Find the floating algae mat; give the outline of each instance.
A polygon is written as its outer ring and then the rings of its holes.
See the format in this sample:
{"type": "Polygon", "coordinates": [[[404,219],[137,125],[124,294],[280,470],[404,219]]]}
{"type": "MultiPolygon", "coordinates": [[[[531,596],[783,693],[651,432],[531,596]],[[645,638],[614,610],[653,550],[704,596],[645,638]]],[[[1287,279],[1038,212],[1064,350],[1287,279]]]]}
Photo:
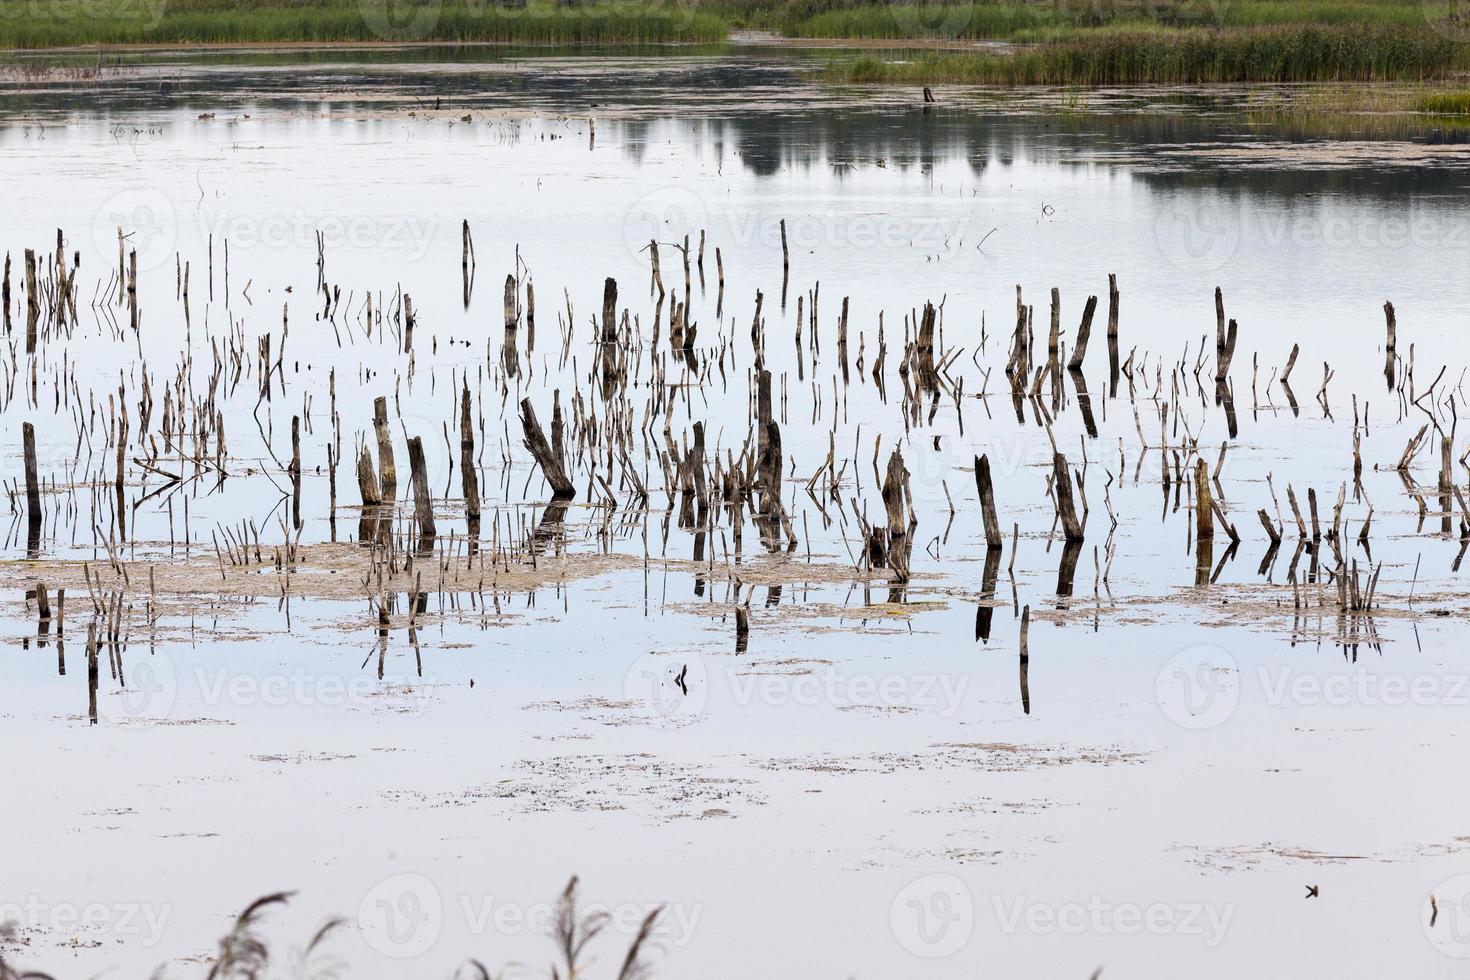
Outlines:
{"type": "Polygon", "coordinates": [[[1470,838],[1454,767],[1470,690],[1463,563],[1470,537],[1465,280],[1470,159],[1451,134],[1353,124],[1333,138],[1296,114],[1262,117],[1263,92],[1097,94],[1060,116],[1057,93],[878,92],[822,87],[809,54],[753,47],[650,58],[462,51],[132,56],[99,72],[17,72],[0,90],[0,150],[6,162],[0,440],[7,511],[0,580],[11,841],[0,902],[5,966],[64,976],[319,975],[387,977],[575,975],[1013,977],[1439,976],[1465,954],[1470,838]]]}

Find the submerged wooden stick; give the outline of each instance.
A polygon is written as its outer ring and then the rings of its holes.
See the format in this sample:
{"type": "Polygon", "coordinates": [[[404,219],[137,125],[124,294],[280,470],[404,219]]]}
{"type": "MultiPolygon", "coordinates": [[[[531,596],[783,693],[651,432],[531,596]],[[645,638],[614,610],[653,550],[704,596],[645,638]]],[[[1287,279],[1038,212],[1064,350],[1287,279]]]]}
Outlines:
{"type": "Polygon", "coordinates": [[[1081,541],[1084,536],[1083,528],[1077,516],[1073,501],[1070,468],[1063,454],[1057,451],[1054,455],[1054,487],[1058,514],[1060,518],[1067,541],[1081,541]]]}

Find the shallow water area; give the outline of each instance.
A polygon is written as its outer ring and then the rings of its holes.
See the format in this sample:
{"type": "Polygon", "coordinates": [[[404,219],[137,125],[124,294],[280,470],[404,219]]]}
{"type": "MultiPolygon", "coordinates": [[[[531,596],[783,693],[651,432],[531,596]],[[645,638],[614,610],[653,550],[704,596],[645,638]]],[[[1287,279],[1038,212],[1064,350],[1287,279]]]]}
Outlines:
{"type": "Polygon", "coordinates": [[[941,91],[927,112],[916,92],[826,86],[817,75],[829,52],[747,44],[584,57],[527,48],[128,53],[96,78],[0,77],[0,141],[9,189],[4,248],[13,257],[0,445],[12,517],[0,554],[4,738],[25,842],[6,862],[7,959],[59,975],[190,975],[253,896],[296,888],[267,930],[288,951],[335,913],[350,921],[329,947],[353,976],[448,976],[470,956],[515,975],[544,973],[553,900],[569,874],[614,915],[593,969],[611,976],[646,912],[663,904],[653,961],[663,976],[1149,977],[1458,975],[1470,885],[1463,794],[1447,776],[1470,695],[1465,649],[1463,376],[1470,153],[1451,130],[1417,119],[1303,117],[1298,90],[941,91]],[[780,432],[780,507],[755,490],[739,506],[681,491],[692,444],[701,485],[755,469],[760,369],[780,432]],[[909,579],[861,560],[894,448],[909,473],[909,579]],[[25,351],[24,248],[52,275],[59,228],[76,310],[43,314],[35,352],[25,351]],[[563,448],[577,497],[559,507],[522,437],[522,398],[563,448]],[[380,462],[372,402],[383,397],[398,486],[387,508],[361,507],[354,462],[380,462]],[[1045,370],[1052,287],[1059,289],[1061,358],[1071,357],[1088,296],[1099,300],[1080,371],[1045,370]],[[45,515],[39,541],[28,541],[20,423],[33,424],[45,515]],[[437,535],[419,542],[406,443],[420,437],[437,535]],[[1019,397],[1007,377],[1019,287],[1034,329],[1019,397]],[[974,469],[986,456],[1004,545],[989,562],[974,469]],[[1204,462],[1219,507],[1211,546],[1196,541],[1196,463],[1204,462]],[[1054,499],[1058,452],[1086,530],[1066,543],[1054,499]],[[1239,337],[1223,387],[1216,385],[1216,288],[1239,337]],[[119,284],[118,228],[137,261],[138,328],[119,284]],[[463,417],[482,505],[477,534],[464,507],[463,417]],[[928,302],[936,305],[935,374],[912,352],[928,302]],[[606,280],[615,280],[615,345],[600,344],[606,280]],[[670,346],[674,303],[697,329],[687,351],[670,346]],[[1119,286],[1117,349],[1106,343],[1110,273],[1119,286]],[[1385,350],[1385,300],[1396,310],[1397,356],[1385,350]]]}

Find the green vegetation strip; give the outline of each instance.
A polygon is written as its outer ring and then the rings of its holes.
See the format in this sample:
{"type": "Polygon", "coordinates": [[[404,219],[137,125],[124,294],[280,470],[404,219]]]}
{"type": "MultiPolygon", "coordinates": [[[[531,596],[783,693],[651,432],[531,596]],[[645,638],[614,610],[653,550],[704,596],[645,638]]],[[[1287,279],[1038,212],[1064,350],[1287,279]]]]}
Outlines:
{"type": "Polygon", "coordinates": [[[1103,30],[1077,32],[1011,53],[931,53],[900,61],[867,57],[831,64],[826,71],[830,79],[851,82],[1102,85],[1111,84],[1428,80],[1443,78],[1465,63],[1465,48],[1444,34],[1430,30],[1295,27],[1234,29],[1221,31],[1195,29],[1135,31],[1103,30]]]}
{"type": "Polygon", "coordinates": [[[1135,32],[1155,28],[1230,28],[1295,26],[1421,29],[1449,24],[1455,10],[1448,0],[1413,2],[1393,0],[1153,0],[1147,3],[1098,3],[1094,0],[1052,0],[1046,3],[1005,0],[1001,2],[876,3],[866,0],[852,4],[822,0],[792,0],[778,26],[789,36],[808,37],[894,39],[910,38],[1007,40],[1016,42],[1052,40],[1065,29],[1113,27],[1135,32]]]}
{"type": "Polygon", "coordinates": [[[1454,92],[1429,93],[1420,97],[1417,103],[1418,111],[1428,113],[1451,115],[1465,115],[1470,114],[1470,92],[1460,91],[1454,92]]]}
{"type": "Polygon", "coordinates": [[[547,43],[552,44],[617,44],[723,40],[730,26],[723,17],[676,3],[570,5],[534,2],[517,5],[492,4],[477,0],[446,2],[435,0],[266,0],[260,3],[226,0],[0,0],[0,48],[37,48],[85,45],[418,41],[547,43]]]}

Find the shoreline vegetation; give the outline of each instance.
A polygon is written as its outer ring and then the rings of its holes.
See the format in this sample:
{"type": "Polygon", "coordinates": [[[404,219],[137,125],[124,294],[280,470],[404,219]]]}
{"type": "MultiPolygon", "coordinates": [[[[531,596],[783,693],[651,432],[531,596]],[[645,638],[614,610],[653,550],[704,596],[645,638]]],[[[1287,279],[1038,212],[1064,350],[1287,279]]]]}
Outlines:
{"type": "MultiPolygon", "coordinates": [[[[1227,4],[1202,0],[1047,0],[920,0],[882,4],[856,0],[527,0],[0,0],[0,49],[315,43],[514,43],[576,46],[723,42],[736,29],[767,31],[787,38],[866,41],[870,51],[830,59],[820,72],[826,81],[859,84],[1114,85],[1188,83],[1409,82],[1465,83],[1470,76],[1470,20],[1447,0],[1236,0],[1227,4]],[[972,51],[934,46],[945,41],[977,44],[972,51]]],[[[1470,94],[1446,89],[1424,98],[1418,111],[1454,115],[1470,113],[1470,94]]]]}
{"type": "Polygon", "coordinates": [[[1386,29],[1295,27],[1222,30],[1091,30],[1067,32],[1050,41],[1008,53],[992,52],[925,54],[906,60],[886,60],[868,56],[829,65],[825,73],[829,79],[846,82],[1032,85],[1097,85],[1233,83],[1360,82],[1434,81],[1448,79],[1467,62],[1461,46],[1442,34],[1386,29]]]}

